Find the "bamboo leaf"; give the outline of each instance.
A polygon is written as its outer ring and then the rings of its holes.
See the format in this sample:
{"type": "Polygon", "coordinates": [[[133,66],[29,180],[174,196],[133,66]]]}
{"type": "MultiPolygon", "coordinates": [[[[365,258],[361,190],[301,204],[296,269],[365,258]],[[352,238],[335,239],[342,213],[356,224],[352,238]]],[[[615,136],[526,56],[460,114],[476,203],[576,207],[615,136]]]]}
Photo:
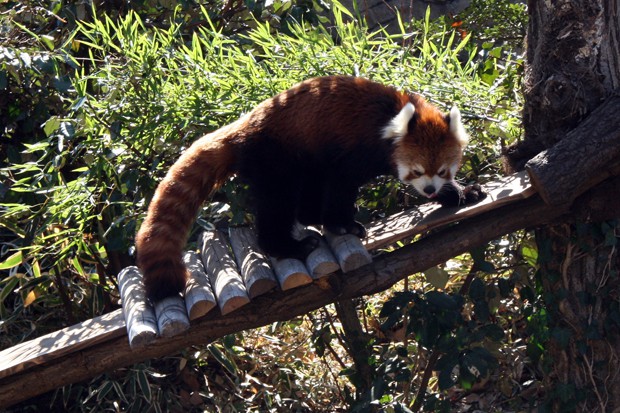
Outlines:
{"type": "Polygon", "coordinates": [[[4,270],[9,269],[15,267],[23,262],[23,256],[22,251],[17,251],[2,262],[0,264],[0,270],[4,270]]]}

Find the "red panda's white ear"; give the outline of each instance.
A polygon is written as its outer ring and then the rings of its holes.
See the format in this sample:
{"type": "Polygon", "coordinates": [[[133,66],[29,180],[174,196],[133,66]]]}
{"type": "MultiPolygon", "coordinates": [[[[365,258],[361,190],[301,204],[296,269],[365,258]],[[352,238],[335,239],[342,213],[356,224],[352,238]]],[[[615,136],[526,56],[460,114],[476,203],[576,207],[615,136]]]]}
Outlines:
{"type": "Polygon", "coordinates": [[[409,122],[413,116],[415,112],[415,107],[410,101],[404,105],[400,112],[393,118],[390,121],[383,130],[382,138],[386,139],[393,139],[397,141],[403,138],[407,134],[409,122]]]}
{"type": "Polygon", "coordinates": [[[453,106],[450,111],[449,116],[449,124],[451,133],[455,136],[460,143],[463,148],[468,144],[469,137],[462,123],[461,118],[461,114],[457,106],[453,106]]]}

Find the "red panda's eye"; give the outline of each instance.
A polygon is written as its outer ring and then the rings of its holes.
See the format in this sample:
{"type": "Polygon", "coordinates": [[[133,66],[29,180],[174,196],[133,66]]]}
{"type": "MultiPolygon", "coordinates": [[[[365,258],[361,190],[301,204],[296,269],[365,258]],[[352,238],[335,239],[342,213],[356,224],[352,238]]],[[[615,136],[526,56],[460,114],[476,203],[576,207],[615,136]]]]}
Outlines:
{"type": "Polygon", "coordinates": [[[418,170],[414,170],[410,173],[412,174],[414,178],[418,178],[422,176],[424,174],[420,171],[418,170]]]}
{"type": "Polygon", "coordinates": [[[443,178],[445,177],[447,173],[447,169],[443,168],[439,170],[437,174],[438,174],[439,177],[443,178]]]}

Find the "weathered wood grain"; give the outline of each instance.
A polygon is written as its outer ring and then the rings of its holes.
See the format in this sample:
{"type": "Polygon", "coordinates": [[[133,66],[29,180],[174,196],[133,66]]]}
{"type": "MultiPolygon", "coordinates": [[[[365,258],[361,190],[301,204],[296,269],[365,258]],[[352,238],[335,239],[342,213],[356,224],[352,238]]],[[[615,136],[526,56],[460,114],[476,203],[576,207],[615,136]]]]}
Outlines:
{"type": "Polygon", "coordinates": [[[184,301],[180,295],[170,296],[158,301],[154,305],[155,313],[157,317],[159,335],[165,337],[170,337],[179,334],[188,329],[190,324],[184,301]]]}
{"type": "Polygon", "coordinates": [[[362,243],[359,237],[351,234],[341,235],[335,235],[325,231],[325,237],[330,247],[338,261],[338,263],[343,272],[348,272],[356,269],[368,264],[372,261],[372,258],[362,243]]]}
{"type": "Polygon", "coordinates": [[[210,282],[199,254],[193,251],[187,251],[183,258],[184,263],[189,270],[190,276],[186,284],[184,295],[186,309],[190,321],[203,316],[213,309],[217,304],[210,282]]]}
{"type": "Polygon", "coordinates": [[[228,243],[219,231],[204,231],[201,240],[202,248],[201,246],[202,259],[217,299],[218,304],[222,314],[227,314],[249,303],[250,300],[245,286],[230,252],[227,247],[228,243]]]}
{"type": "Polygon", "coordinates": [[[305,261],[306,268],[313,279],[321,278],[341,269],[336,258],[327,243],[323,235],[319,229],[314,227],[302,227],[299,223],[299,227],[294,232],[296,239],[303,239],[309,237],[315,238],[320,243],[307,257],[305,261]]]}
{"type": "Polygon", "coordinates": [[[281,258],[270,257],[271,262],[275,273],[280,285],[280,288],[285,291],[303,286],[312,282],[312,278],[309,274],[310,272],[302,261],[292,258],[281,258]]]}
{"type": "Polygon", "coordinates": [[[305,265],[309,271],[311,276],[315,279],[321,278],[340,270],[337,258],[336,258],[323,237],[319,238],[319,246],[307,256],[305,265]]]}
{"type": "Polygon", "coordinates": [[[20,372],[62,356],[66,354],[70,354],[120,336],[127,341],[127,333],[122,308],[111,312],[42,336],[6,349],[0,352],[0,379],[20,372]]]}
{"type": "Polygon", "coordinates": [[[526,163],[526,169],[531,177],[532,183],[545,202],[551,205],[558,205],[569,204],[579,195],[592,186],[617,173],[620,162],[620,118],[618,114],[620,110],[620,96],[612,95],[563,139],[553,146],[537,155],[526,163]]]}
{"type": "Polygon", "coordinates": [[[123,313],[125,317],[130,344],[133,348],[148,344],[156,338],[158,332],[157,327],[157,319],[153,308],[150,303],[146,298],[146,294],[142,280],[142,275],[137,267],[131,266],[122,270],[118,276],[118,281],[122,304],[123,313]]]}
{"type": "Polygon", "coordinates": [[[229,233],[230,243],[239,269],[250,298],[252,299],[273,289],[278,285],[276,278],[270,264],[269,259],[259,248],[255,231],[249,227],[235,227],[229,229],[229,233]]]}
{"type": "Polygon", "coordinates": [[[455,208],[443,208],[436,204],[431,203],[387,217],[385,219],[373,222],[367,228],[367,236],[363,241],[367,251],[386,247],[398,241],[450,223],[456,222],[491,210],[516,201],[527,198],[536,193],[535,189],[530,184],[528,174],[523,170],[522,172],[502,178],[484,185],[484,189],[487,194],[486,198],[478,203],[467,207],[455,208]]]}

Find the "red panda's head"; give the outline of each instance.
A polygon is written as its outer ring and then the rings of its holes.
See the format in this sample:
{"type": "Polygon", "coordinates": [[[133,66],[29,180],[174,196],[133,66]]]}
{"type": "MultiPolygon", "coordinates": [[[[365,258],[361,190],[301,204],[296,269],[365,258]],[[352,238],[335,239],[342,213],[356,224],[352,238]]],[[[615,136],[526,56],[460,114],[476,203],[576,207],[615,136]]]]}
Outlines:
{"type": "Polygon", "coordinates": [[[435,107],[416,96],[413,103],[408,101],[384,129],[383,137],[394,141],[393,163],[397,171],[399,179],[406,183],[411,184],[421,194],[429,198],[434,198],[445,184],[453,180],[457,171],[461,164],[463,150],[468,141],[468,136],[462,124],[460,112],[455,105],[448,114],[444,114],[435,107]]]}

